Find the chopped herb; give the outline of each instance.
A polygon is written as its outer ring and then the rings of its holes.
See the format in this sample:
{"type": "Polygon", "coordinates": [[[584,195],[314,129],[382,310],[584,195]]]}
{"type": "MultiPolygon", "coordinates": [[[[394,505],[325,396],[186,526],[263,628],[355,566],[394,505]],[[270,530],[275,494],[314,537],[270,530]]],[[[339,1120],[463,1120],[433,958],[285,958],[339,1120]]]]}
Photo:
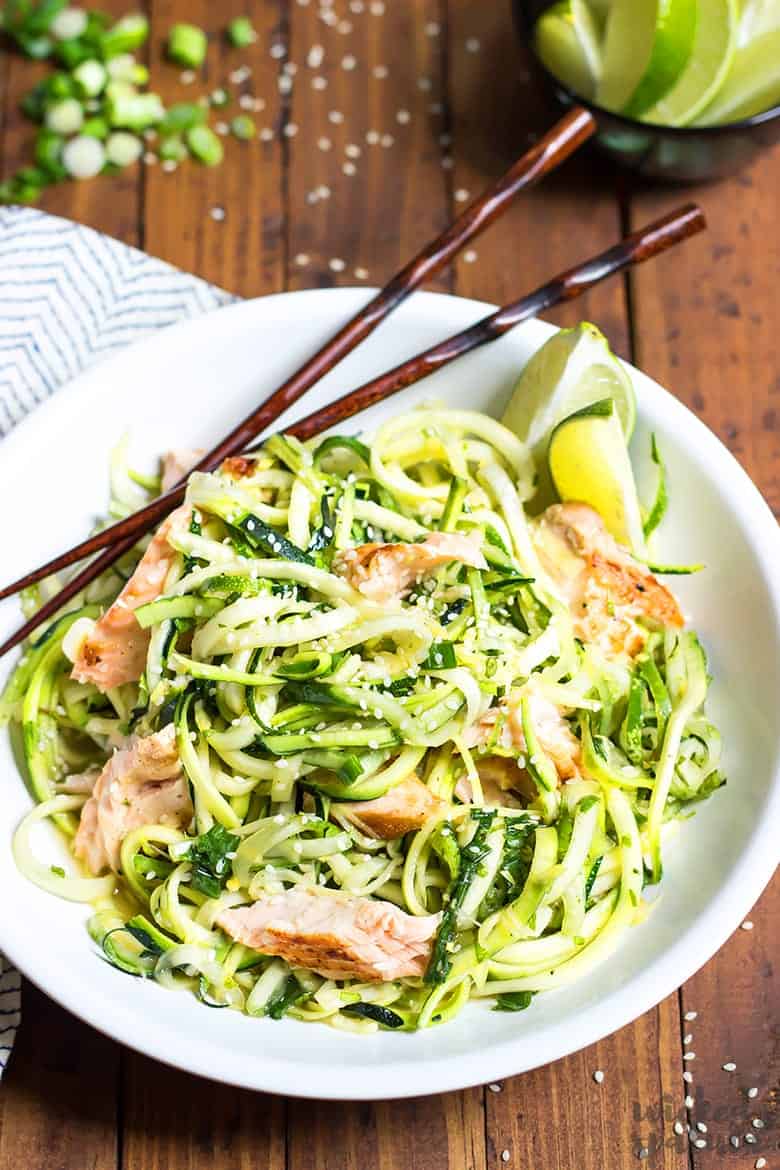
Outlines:
{"type": "Polygon", "coordinates": [[[192,887],[212,898],[218,897],[226,881],[232,872],[232,863],[227,854],[234,852],[240,843],[240,838],[231,833],[221,825],[216,824],[206,833],[201,835],[192,843],[184,857],[192,863],[192,887]]]}
{"type": "Polygon", "coordinates": [[[514,1012],[526,1010],[531,1004],[535,993],[531,991],[519,991],[500,994],[496,996],[496,1001],[493,1010],[497,1011],[514,1012]]]}
{"type": "Polygon", "coordinates": [[[361,1002],[346,1005],[340,1009],[342,1014],[370,1019],[387,1028],[396,1029],[404,1025],[403,1017],[386,1007],[377,1004],[361,1002]]]}

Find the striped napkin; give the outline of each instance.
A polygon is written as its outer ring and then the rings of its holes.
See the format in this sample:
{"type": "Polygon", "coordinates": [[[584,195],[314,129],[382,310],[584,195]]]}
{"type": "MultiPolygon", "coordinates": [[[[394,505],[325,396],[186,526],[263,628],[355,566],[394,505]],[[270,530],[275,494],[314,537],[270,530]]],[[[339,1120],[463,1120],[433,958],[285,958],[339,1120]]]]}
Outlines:
{"type": "MultiPolygon", "coordinates": [[[[120,348],[160,328],[202,314],[237,299],[222,290],[84,226],[28,208],[0,207],[0,440],[35,407],[84,370],[120,348]]],[[[20,975],[0,957],[0,1076],[5,1068],[20,1024],[20,975]]]]}

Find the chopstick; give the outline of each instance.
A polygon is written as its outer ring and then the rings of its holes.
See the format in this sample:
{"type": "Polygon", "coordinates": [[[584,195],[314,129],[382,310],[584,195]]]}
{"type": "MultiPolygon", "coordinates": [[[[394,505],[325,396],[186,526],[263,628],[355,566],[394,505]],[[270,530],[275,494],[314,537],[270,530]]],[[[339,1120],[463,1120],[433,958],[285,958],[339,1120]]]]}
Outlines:
{"type": "MultiPolygon", "coordinates": [[[[493,340],[543,310],[580,296],[605,279],[652,258],[704,229],[707,223],[702,210],[696,204],[688,204],[639,229],[620,242],[579,265],[574,266],[519,300],[504,306],[475,324],[430,348],[290,426],[287,431],[300,439],[307,439],[433,373],[458,357],[493,340]]],[[[103,552],[0,646],[0,657],[23,641],[27,636],[115,560],[134,546],[135,535],[103,552]]]]}
{"type": "Polygon", "coordinates": [[[534,291],[488,315],[472,325],[285,428],[285,432],[305,441],[434,373],[459,357],[501,336],[523,322],[556,305],[579,297],[607,278],[648,260],[707,228],[704,213],[697,204],[690,203],[664,215],[632,233],[615,245],[560,274],[534,291]]]}
{"type": "MultiPolygon", "coordinates": [[[[459,252],[502,214],[517,195],[554,170],[594,133],[595,121],[585,109],[574,107],[531,148],[394,277],[383,289],[256,409],[198,461],[192,470],[211,471],[227,457],[241,451],[380,325],[413,291],[448,265],[459,252]]],[[[140,535],[150,530],[184,498],[186,476],[165,493],[138,511],[85,540],[0,590],[1,600],[86,557],[112,545],[112,557],[102,556],[87,567],[91,575],[77,578],[86,583],[131,548],[140,535]]]]}

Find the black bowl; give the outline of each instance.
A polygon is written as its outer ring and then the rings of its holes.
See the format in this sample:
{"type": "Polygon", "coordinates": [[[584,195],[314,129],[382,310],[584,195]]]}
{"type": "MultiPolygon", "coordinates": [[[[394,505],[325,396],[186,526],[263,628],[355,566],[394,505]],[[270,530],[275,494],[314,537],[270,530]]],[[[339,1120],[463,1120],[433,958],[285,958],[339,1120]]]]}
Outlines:
{"type": "Polygon", "coordinates": [[[695,182],[716,179],[739,170],[780,140],[780,105],[750,118],[724,126],[676,128],[648,124],[615,114],[581,98],[557,80],[536,55],[533,45],[533,29],[538,16],[551,5],[552,0],[512,0],[515,23],[520,40],[528,50],[532,65],[543,83],[562,107],[583,106],[593,114],[597,122],[596,145],[613,159],[645,177],[674,182],[695,182]]]}

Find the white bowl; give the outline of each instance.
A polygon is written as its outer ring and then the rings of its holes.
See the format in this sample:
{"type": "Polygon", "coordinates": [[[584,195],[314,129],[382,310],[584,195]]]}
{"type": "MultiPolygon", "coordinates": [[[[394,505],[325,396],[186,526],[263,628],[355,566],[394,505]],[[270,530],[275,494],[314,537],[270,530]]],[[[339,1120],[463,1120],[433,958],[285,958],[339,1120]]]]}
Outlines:
{"type": "MultiPolygon", "coordinates": [[[[405,1097],[455,1089],[526,1071],[588,1045],[645,1012],[690,976],[723,944],[759,895],[775,868],[780,800],[778,713],[780,706],[780,544],[774,519],[743,471],[716,438],[686,408],[645,376],[635,373],[640,412],[634,447],[647,496],[653,489],[646,453],[654,431],[669,466],[671,507],[660,533],[657,554],[667,561],[703,561],[708,569],[675,585],[709,652],[713,683],[709,708],[723,732],[728,783],[683,826],[668,853],[661,899],[645,923],[630,930],[612,960],[567,990],[539,995],[522,1015],[496,1014],[485,1005],[471,1004],[453,1023],[414,1034],[381,1033],[365,1038],[291,1021],[254,1020],[233,1012],[209,1010],[190,996],[124,975],[100,959],[84,928],[85,910],[43,893],[18,874],[10,852],[12,830],[31,805],[5,735],[0,738],[0,949],[49,995],[105,1033],[156,1058],[207,1077],[256,1089],[319,1098],[358,1099],[405,1097]]],[[[343,289],[276,296],[242,304],[163,332],[89,371],[39,409],[1,444],[0,488],[5,536],[2,578],[7,580],[81,538],[107,499],[107,452],[126,429],[142,463],[170,446],[206,445],[246,413],[369,298],[366,290],[343,289]]],[[[489,306],[441,295],[418,294],[310,395],[297,417],[483,315],[489,306]]],[[[499,413],[518,371],[554,328],[536,320],[365,415],[360,423],[369,429],[381,418],[428,398],[499,413]]],[[[0,606],[0,636],[19,621],[13,600],[0,606]]]]}

